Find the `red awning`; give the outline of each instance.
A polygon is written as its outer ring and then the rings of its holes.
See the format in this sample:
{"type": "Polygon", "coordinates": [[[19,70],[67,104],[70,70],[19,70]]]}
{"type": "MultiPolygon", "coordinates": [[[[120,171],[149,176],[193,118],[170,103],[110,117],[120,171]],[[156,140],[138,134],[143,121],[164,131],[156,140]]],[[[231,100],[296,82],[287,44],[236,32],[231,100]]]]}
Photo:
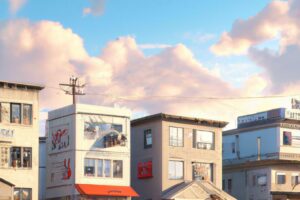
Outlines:
{"type": "Polygon", "coordinates": [[[129,186],[118,186],[102,185],[84,184],[76,184],[75,186],[77,190],[80,194],[88,195],[101,196],[114,196],[133,197],[138,197],[139,195],[129,186]]]}

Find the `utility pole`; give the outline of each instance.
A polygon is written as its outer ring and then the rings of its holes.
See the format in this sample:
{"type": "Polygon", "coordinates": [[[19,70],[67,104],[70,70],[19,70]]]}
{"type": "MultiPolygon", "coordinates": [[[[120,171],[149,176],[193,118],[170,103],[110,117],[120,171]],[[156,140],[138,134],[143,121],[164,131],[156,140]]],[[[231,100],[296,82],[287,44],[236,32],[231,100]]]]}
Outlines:
{"type": "Polygon", "coordinates": [[[83,89],[85,85],[86,84],[81,85],[79,84],[78,79],[77,77],[71,76],[69,80],[69,84],[60,83],[59,85],[62,86],[66,86],[70,88],[71,88],[71,92],[70,90],[61,89],[68,95],[72,95],[73,97],[73,104],[76,104],[76,95],[85,95],[85,93],[83,93],[83,89]]]}

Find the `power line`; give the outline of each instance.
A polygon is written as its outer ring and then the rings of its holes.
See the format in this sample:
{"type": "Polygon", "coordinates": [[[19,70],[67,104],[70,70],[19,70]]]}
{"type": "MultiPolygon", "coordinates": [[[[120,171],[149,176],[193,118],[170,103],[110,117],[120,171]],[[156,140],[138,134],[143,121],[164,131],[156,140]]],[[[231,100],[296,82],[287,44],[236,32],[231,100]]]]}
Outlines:
{"type": "Polygon", "coordinates": [[[86,84],[80,85],[79,86],[79,82],[77,77],[72,76],[69,80],[69,84],[60,83],[59,85],[62,86],[68,86],[66,87],[71,88],[71,91],[67,90],[66,90],[62,88],[60,89],[62,90],[68,95],[72,95],[73,97],[73,104],[76,104],[76,95],[86,95],[83,93],[83,89],[85,85],[86,84]]]}

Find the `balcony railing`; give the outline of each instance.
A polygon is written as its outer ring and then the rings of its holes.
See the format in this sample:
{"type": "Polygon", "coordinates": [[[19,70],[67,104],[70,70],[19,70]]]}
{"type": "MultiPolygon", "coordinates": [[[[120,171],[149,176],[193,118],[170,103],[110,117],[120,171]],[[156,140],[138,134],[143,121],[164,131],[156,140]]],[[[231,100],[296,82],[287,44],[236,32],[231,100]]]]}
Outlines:
{"type": "Polygon", "coordinates": [[[270,153],[258,155],[253,155],[245,157],[236,158],[230,159],[224,159],[223,161],[223,165],[239,164],[243,163],[248,162],[259,160],[287,160],[300,161],[300,154],[291,153],[287,153],[273,152],[275,153],[270,153]]]}

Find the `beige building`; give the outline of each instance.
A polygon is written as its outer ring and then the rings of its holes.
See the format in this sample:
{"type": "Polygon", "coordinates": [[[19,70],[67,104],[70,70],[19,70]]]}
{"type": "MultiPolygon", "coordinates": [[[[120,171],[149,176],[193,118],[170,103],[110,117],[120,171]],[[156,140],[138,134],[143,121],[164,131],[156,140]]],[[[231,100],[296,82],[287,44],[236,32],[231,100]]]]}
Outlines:
{"type": "Polygon", "coordinates": [[[41,86],[19,83],[0,81],[0,199],[23,199],[38,200],[38,161],[39,131],[39,91],[44,88],[41,86]]]}
{"type": "Polygon", "coordinates": [[[125,200],[129,199],[133,196],[137,196],[136,192],[130,187],[130,118],[131,112],[126,109],[104,107],[80,104],[76,104],[68,106],[49,112],[47,124],[48,128],[47,133],[46,190],[46,199],[64,200],[69,199],[92,200],[125,200]]]}
{"type": "Polygon", "coordinates": [[[225,131],[223,134],[223,189],[238,199],[251,200],[275,200],[300,199],[300,141],[300,110],[292,109],[280,108],[238,117],[238,128],[233,130],[225,131]]]}
{"type": "MultiPolygon", "coordinates": [[[[174,199],[202,199],[200,198],[184,198],[179,196],[184,193],[176,194],[170,191],[187,191],[195,191],[192,189],[186,189],[187,185],[201,188],[203,184],[190,184],[191,181],[207,181],[211,182],[215,190],[220,191],[222,180],[222,128],[227,124],[226,122],[170,115],[160,113],[131,121],[131,136],[132,140],[131,151],[131,162],[132,166],[131,175],[132,186],[140,195],[139,199],[145,200],[174,199]],[[178,198],[172,198],[178,195],[178,198]]],[[[214,192],[213,194],[221,196],[221,192],[214,192]]],[[[204,198],[207,199],[218,199],[217,198],[204,198]]],[[[230,200],[235,198],[226,198],[230,200]]]]}

